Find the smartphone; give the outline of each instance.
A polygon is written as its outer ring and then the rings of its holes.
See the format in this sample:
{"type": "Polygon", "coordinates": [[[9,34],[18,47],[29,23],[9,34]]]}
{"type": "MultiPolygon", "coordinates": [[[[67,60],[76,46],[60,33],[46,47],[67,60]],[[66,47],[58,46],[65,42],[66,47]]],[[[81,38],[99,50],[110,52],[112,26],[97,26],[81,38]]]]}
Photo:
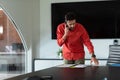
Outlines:
{"type": "MultiPolygon", "coordinates": [[[[68,25],[66,24],[66,27],[71,31],[71,28],[68,27],[68,25]]],[[[65,22],[66,23],[66,22],[65,22]]]]}

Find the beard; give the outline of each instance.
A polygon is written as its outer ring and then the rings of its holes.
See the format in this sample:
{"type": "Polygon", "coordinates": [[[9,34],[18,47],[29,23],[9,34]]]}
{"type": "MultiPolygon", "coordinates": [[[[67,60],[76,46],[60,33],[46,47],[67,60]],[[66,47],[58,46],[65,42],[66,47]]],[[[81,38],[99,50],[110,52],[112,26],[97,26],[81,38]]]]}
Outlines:
{"type": "Polygon", "coordinates": [[[69,30],[73,30],[75,28],[73,27],[69,27],[69,30]]]}

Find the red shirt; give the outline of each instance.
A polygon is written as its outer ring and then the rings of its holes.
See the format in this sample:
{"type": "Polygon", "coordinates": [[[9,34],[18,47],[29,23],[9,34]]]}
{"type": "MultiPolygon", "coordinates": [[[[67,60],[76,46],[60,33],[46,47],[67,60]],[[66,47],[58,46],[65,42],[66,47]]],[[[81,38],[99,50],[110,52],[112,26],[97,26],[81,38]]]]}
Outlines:
{"type": "Polygon", "coordinates": [[[77,23],[75,25],[74,29],[70,31],[69,32],[66,40],[64,41],[62,38],[62,37],[64,34],[65,23],[61,23],[63,24],[58,25],[56,35],[57,33],[57,42],[59,46],[62,46],[63,58],[69,60],[73,60],[84,59],[85,56],[84,45],[88,48],[89,52],[92,53],[94,52],[94,49],[92,44],[90,40],[87,32],[83,26],[81,24],[77,23]]]}

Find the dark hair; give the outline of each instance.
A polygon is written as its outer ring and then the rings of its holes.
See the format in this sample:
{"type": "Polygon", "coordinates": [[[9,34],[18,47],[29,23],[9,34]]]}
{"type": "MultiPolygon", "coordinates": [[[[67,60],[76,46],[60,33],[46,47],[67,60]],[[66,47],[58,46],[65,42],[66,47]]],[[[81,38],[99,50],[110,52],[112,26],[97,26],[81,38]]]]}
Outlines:
{"type": "Polygon", "coordinates": [[[76,19],[76,16],[74,12],[68,12],[65,16],[65,21],[72,20],[76,19]]]}

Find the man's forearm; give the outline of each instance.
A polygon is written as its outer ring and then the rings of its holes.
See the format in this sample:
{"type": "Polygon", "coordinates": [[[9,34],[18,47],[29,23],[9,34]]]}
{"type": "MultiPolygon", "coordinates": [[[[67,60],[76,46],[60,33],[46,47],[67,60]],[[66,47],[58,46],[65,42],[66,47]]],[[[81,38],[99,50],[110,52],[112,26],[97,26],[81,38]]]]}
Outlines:
{"type": "Polygon", "coordinates": [[[64,41],[67,39],[67,35],[65,33],[62,38],[64,41]]]}

